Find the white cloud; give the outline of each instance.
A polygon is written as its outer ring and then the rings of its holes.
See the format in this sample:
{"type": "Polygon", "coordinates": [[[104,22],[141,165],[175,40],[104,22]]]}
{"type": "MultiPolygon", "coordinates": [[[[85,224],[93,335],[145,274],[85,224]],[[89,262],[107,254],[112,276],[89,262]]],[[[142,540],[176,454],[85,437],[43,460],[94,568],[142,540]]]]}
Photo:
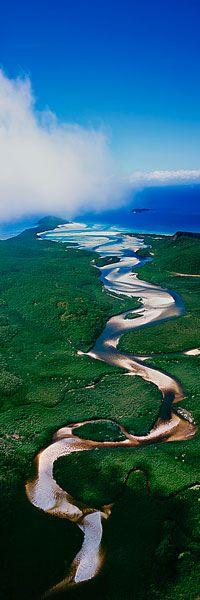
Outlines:
{"type": "Polygon", "coordinates": [[[138,171],[134,171],[130,177],[130,181],[133,187],[139,185],[145,187],[149,185],[175,184],[188,183],[200,183],[200,169],[179,170],[159,170],[147,172],[138,171]]]}
{"type": "Polygon", "coordinates": [[[109,143],[105,131],[82,127],[76,124],[60,123],[51,111],[37,112],[29,78],[10,80],[0,70],[0,220],[6,220],[27,215],[57,213],[72,217],[84,210],[92,209],[100,210],[107,207],[111,208],[124,201],[130,184],[119,172],[109,148],[109,143]]]}
{"type": "Polygon", "coordinates": [[[133,197],[134,191],[150,185],[186,182],[200,182],[200,170],[137,172],[125,177],[116,163],[109,147],[109,141],[105,131],[59,121],[54,113],[48,110],[40,112],[36,110],[34,97],[29,79],[10,79],[0,70],[0,220],[4,221],[30,215],[45,214],[58,214],[71,218],[87,210],[93,210],[100,211],[107,208],[115,208],[121,204],[125,203],[129,194],[133,197]]]}

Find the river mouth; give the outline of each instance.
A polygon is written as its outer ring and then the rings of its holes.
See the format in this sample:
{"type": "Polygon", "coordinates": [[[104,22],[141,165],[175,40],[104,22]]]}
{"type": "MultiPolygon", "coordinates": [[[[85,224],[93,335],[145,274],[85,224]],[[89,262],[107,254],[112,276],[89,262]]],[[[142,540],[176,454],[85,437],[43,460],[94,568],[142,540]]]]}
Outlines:
{"type": "Polygon", "coordinates": [[[66,456],[74,452],[86,451],[97,448],[132,448],[158,442],[162,443],[190,439],[196,434],[196,427],[192,419],[187,418],[186,410],[184,416],[173,411],[173,404],[182,400],[184,395],[181,383],[169,375],[150,367],[147,362],[136,356],[123,353],[118,350],[118,344],[121,336],[129,331],[153,325],[183,315],[184,308],[180,297],[172,292],[138,279],[136,269],[145,262],[137,257],[137,250],[145,246],[142,240],[122,233],[114,228],[88,227],[82,224],[68,224],[53,231],[39,234],[40,238],[69,243],[80,249],[95,251],[105,263],[98,267],[101,280],[108,293],[140,299],[140,307],[111,317],[94,345],[86,355],[93,359],[103,361],[111,365],[121,367],[131,376],[137,376],[156,385],[161,392],[163,400],[158,418],[147,435],[135,436],[126,431],[123,425],[118,425],[125,439],[118,441],[100,441],[80,438],[73,430],[93,420],[70,424],[55,432],[52,443],[36,456],[36,477],[26,483],[26,495],[34,506],[46,513],[75,522],[83,534],[83,545],[71,564],[69,573],[44,596],[48,597],[70,586],[84,583],[95,577],[102,567],[104,560],[104,552],[102,546],[103,525],[111,514],[112,506],[104,506],[101,510],[80,504],[58,485],[54,477],[53,470],[54,462],[62,456],[66,456]],[[115,257],[115,262],[110,262],[106,259],[115,257]]]}

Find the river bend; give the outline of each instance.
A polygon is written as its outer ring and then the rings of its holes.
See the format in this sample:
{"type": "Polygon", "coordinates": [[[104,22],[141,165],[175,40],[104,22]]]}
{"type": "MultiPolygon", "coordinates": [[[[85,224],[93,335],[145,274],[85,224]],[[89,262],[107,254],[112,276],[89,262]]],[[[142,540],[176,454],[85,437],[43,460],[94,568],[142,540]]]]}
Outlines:
{"type": "Polygon", "coordinates": [[[38,235],[42,238],[74,244],[77,248],[95,251],[105,262],[104,266],[99,267],[101,280],[108,292],[112,294],[138,298],[140,302],[140,308],[121,313],[110,318],[94,346],[87,354],[91,357],[125,369],[130,376],[138,376],[156,385],[161,392],[163,401],[159,417],[150,432],[144,436],[136,436],[126,432],[123,426],[119,426],[125,436],[124,440],[116,442],[101,442],[81,439],[73,432],[76,427],[87,422],[69,424],[56,432],[50,445],[39,453],[36,458],[36,475],[34,480],[29,480],[26,485],[26,493],[31,503],[39,509],[47,513],[76,522],[83,534],[82,547],[74,559],[66,576],[45,594],[46,597],[66,588],[67,586],[85,582],[95,576],[99,571],[104,561],[104,552],[102,544],[103,524],[112,511],[112,506],[104,506],[101,510],[81,505],[57,484],[53,475],[54,462],[61,456],[66,456],[73,452],[86,451],[101,447],[133,447],[160,441],[164,442],[191,439],[197,430],[191,416],[185,412],[184,419],[181,413],[173,411],[173,404],[182,400],[184,396],[181,383],[169,375],[148,366],[148,357],[139,357],[118,351],[118,344],[121,336],[128,331],[153,325],[181,315],[184,309],[181,299],[173,292],[138,279],[135,269],[145,262],[137,257],[137,251],[144,246],[143,241],[116,229],[97,226],[89,226],[79,223],[70,223],[38,235]],[[111,257],[111,262],[106,259],[111,257]]]}

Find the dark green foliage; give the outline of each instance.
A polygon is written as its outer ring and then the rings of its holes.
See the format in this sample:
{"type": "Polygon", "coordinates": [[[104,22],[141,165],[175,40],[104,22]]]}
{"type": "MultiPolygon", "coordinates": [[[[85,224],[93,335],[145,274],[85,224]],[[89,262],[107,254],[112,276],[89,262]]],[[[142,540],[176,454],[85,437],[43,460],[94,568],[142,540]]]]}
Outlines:
{"type": "Polygon", "coordinates": [[[22,383],[21,379],[12,373],[10,373],[7,371],[3,369],[1,369],[0,374],[0,392],[1,394],[10,395],[11,393],[15,393],[22,383]]]}
{"type": "Polygon", "coordinates": [[[182,237],[175,241],[172,237],[164,236],[160,239],[156,238],[156,236],[145,236],[145,243],[150,244],[154,253],[154,259],[152,263],[146,265],[142,269],[140,276],[141,278],[146,268],[150,275],[149,280],[153,280],[157,275],[159,280],[162,274],[163,280],[169,273],[174,272],[186,274],[199,274],[200,268],[200,239],[182,237]]]}
{"type": "MultiPolygon", "coordinates": [[[[0,382],[1,420],[1,487],[2,491],[1,518],[3,525],[2,545],[4,549],[4,561],[2,585],[4,599],[22,600],[36,598],[60,577],[80,545],[81,535],[75,526],[46,515],[31,506],[25,496],[24,488],[26,480],[32,473],[34,455],[50,442],[55,431],[68,422],[97,416],[101,418],[119,418],[123,412],[122,405],[130,400],[129,418],[130,426],[143,427],[147,425],[136,413],[136,420],[132,419],[131,403],[144,393],[147,403],[151,393],[150,386],[121,376],[121,371],[103,363],[77,354],[78,349],[86,350],[91,346],[110,316],[133,306],[132,300],[115,299],[102,290],[102,286],[98,279],[98,272],[90,263],[94,255],[51,242],[38,240],[35,229],[25,232],[16,238],[0,242],[0,270],[1,274],[0,295],[0,326],[2,330],[0,364],[1,369],[0,382]],[[119,379],[114,380],[113,374],[119,372],[119,379]]],[[[161,397],[156,393],[154,409],[157,413],[161,397]]],[[[48,222],[42,222],[38,230],[48,228],[48,222]]]]}
{"type": "Polygon", "coordinates": [[[200,294],[200,278],[180,277],[173,274],[175,272],[194,274],[200,271],[200,239],[181,238],[176,241],[170,238],[156,240],[151,237],[148,243],[151,243],[154,254],[154,260],[139,269],[138,274],[139,278],[146,280],[177,292],[183,299],[186,311],[184,315],[180,317],[161,324],[156,325],[150,329],[147,327],[127,334],[120,340],[120,348],[127,352],[133,352],[137,355],[142,354],[150,355],[182,351],[198,347],[199,343],[200,321],[199,292],[200,294]]]}
{"type": "MultiPolygon", "coordinates": [[[[1,274],[0,297],[1,368],[0,385],[2,449],[1,482],[2,495],[1,514],[3,529],[2,600],[39,600],[43,592],[62,578],[81,544],[82,534],[75,525],[43,513],[32,506],[26,498],[24,488],[27,478],[33,474],[33,459],[36,453],[49,444],[55,431],[68,423],[91,418],[101,418],[101,423],[90,424],[75,431],[82,437],[111,440],[121,437],[118,427],[104,420],[109,419],[122,423],[130,431],[139,434],[148,432],[158,415],[161,397],[156,387],[136,377],[128,377],[120,370],[85,356],[77,356],[77,350],[86,350],[93,344],[109,316],[137,305],[137,301],[114,298],[104,291],[98,279],[98,271],[89,263],[96,255],[73,249],[65,245],[36,239],[34,228],[8,241],[0,242],[0,270],[1,274]]],[[[78,499],[96,507],[115,500],[111,516],[106,525],[104,537],[108,555],[102,575],[84,586],[63,595],[70,600],[94,598],[109,600],[196,600],[198,596],[197,579],[197,526],[198,488],[180,492],[178,491],[197,482],[199,441],[197,435],[193,440],[131,449],[120,448],[82,452],[57,461],[54,468],[57,481],[78,499]],[[139,473],[126,476],[134,467],[140,469],[139,473]],[[146,484],[146,477],[150,482],[150,493],[146,484]]],[[[171,271],[179,271],[183,265],[194,273],[198,240],[155,240],[147,236],[146,243],[152,242],[156,260],[142,268],[140,276],[176,289],[184,297],[189,315],[172,322],[160,326],[138,332],[125,337],[125,347],[154,354],[169,349],[187,349],[196,345],[196,331],[198,323],[197,280],[181,278],[171,275],[171,271]]],[[[152,359],[155,367],[168,371],[183,381],[186,397],[181,406],[192,411],[197,422],[199,418],[198,358],[174,354],[152,359]]],[[[60,221],[50,219],[41,223],[37,231],[56,225],[60,221]]]]}
{"type": "MultiPolygon", "coordinates": [[[[84,358],[75,356],[78,349],[86,350],[91,346],[102,329],[109,316],[130,306],[130,301],[115,299],[102,291],[102,286],[98,280],[98,271],[90,265],[91,256],[87,253],[81,252],[63,245],[37,239],[35,230],[29,230],[17,237],[0,243],[1,304],[0,309],[0,340],[7,371],[20,378],[24,384],[18,396],[14,398],[14,402],[27,403],[38,393],[38,401],[42,403],[42,391],[44,387],[44,403],[46,403],[48,382],[54,382],[54,389],[59,390],[58,398],[69,388],[81,387],[94,380],[102,373],[109,372],[109,368],[102,365],[88,367],[84,358]]],[[[48,220],[40,226],[47,226],[48,220]]],[[[4,390],[1,386],[2,395],[4,390]]]]}
{"type": "Polygon", "coordinates": [[[74,429],[74,434],[81,438],[94,440],[97,441],[115,441],[124,440],[125,438],[124,434],[121,431],[117,423],[110,422],[112,421],[102,421],[104,420],[86,424],[78,427],[74,429]]]}
{"type": "MultiPolygon", "coordinates": [[[[70,478],[71,488],[78,495],[81,489],[80,500],[86,499],[101,507],[103,503],[115,501],[111,516],[105,526],[104,533],[104,540],[107,550],[107,560],[101,577],[87,585],[80,595],[70,595],[70,598],[102,598],[122,600],[135,598],[141,600],[147,599],[172,600],[174,596],[180,600],[194,599],[198,598],[199,553],[197,524],[198,520],[199,490],[194,488],[167,497],[162,489],[152,492],[145,483],[148,476],[148,468],[132,473],[124,484],[127,465],[128,450],[124,456],[121,450],[111,452],[111,457],[108,449],[80,453],[80,464],[75,456],[71,455],[68,459],[61,459],[55,464],[55,473],[60,470],[59,482],[64,486],[70,478]],[[61,478],[61,464],[65,460],[65,467],[61,478]],[[88,473],[89,483],[86,479],[86,468],[88,473]]],[[[134,448],[132,454],[132,464],[139,465],[141,461],[139,455],[133,458],[134,448]]],[[[167,469],[165,463],[165,474],[167,469]]],[[[65,487],[69,490],[69,485],[65,487]]]]}

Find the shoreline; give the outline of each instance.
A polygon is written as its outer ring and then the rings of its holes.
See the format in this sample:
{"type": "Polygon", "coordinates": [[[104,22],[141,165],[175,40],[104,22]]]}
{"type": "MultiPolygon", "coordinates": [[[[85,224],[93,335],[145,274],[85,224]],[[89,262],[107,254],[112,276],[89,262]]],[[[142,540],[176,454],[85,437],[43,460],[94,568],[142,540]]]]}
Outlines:
{"type": "MultiPolygon", "coordinates": [[[[153,237],[159,236],[164,237],[171,237],[176,234],[178,230],[184,233],[195,233],[194,229],[188,230],[189,229],[184,229],[180,226],[175,228],[171,231],[157,230],[157,231],[150,229],[152,228],[139,227],[139,230],[135,227],[131,227],[128,224],[123,226],[115,221],[113,212],[113,222],[112,224],[105,221],[99,221],[95,222],[91,221],[85,221],[86,226],[92,225],[104,228],[108,228],[119,229],[123,233],[137,236],[137,235],[141,236],[142,235],[153,237]]],[[[24,218],[22,221],[15,221],[17,222],[10,221],[7,223],[2,222],[0,225],[0,241],[4,241],[18,236],[28,229],[33,228],[37,228],[40,223],[41,217],[39,216],[37,217],[24,218]]],[[[64,219],[60,216],[60,225],[57,226],[62,228],[64,219]]],[[[77,221],[70,221],[70,225],[71,224],[75,223],[79,224],[79,220],[77,221]]],[[[59,216],[56,221],[59,223],[59,216]]],[[[69,222],[66,217],[66,223],[69,223],[69,222]]],[[[200,234],[200,230],[196,232],[200,234]]],[[[84,220],[84,214],[83,216],[83,222],[84,220]]]]}
{"type": "MultiPolygon", "coordinates": [[[[99,571],[102,565],[101,543],[103,530],[102,526],[103,522],[110,514],[110,510],[100,512],[96,508],[84,507],[74,502],[70,495],[59,487],[53,475],[53,464],[61,456],[65,456],[73,452],[85,451],[102,447],[130,447],[157,442],[164,442],[190,439],[195,435],[197,428],[185,410],[184,418],[181,413],[173,412],[172,405],[184,398],[182,385],[172,377],[164,373],[150,367],[133,355],[128,355],[117,350],[119,339],[124,332],[139,328],[143,325],[149,325],[179,316],[181,309],[176,299],[168,290],[164,290],[160,287],[137,278],[137,274],[132,272],[133,267],[139,266],[140,262],[137,258],[133,261],[133,255],[127,256],[126,251],[132,251],[144,246],[140,240],[131,240],[131,236],[127,235],[128,241],[124,241],[124,233],[110,230],[110,240],[107,232],[98,230],[88,231],[84,229],[77,232],[68,225],[64,240],[77,244],[79,238],[78,248],[95,251],[102,259],[117,253],[119,262],[99,267],[100,272],[107,272],[100,277],[106,289],[118,295],[122,294],[132,297],[140,297],[142,303],[141,308],[130,311],[111,317],[91,350],[85,354],[95,359],[125,368],[129,375],[141,377],[145,380],[155,384],[162,393],[163,401],[160,414],[152,429],[144,436],[136,436],[127,432],[124,427],[119,425],[125,436],[125,440],[118,442],[98,442],[80,438],[73,434],[73,429],[88,422],[75,423],[62,428],[54,434],[53,442],[38,454],[36,459],[38,470],[35,479],[27,482],[26,487],[27,496],[32,504],[45,512],[74,521],[84,533],[83,544],[80,551],[72,562],[69,575],[48,592],[47,596],[64,587],[86,581],[94,577],[99,571]],[[91,519],[97,519],[97,537],[98,543],[94,545],[94,538],[91,534],[91,519]],[[126,319],[130,312],[136,315],[137,319],[126,319]],[[93,245],[90,244],[93,237],[93,245]]],[[[56,240],[56,232],[52,231],[45,234],[41,232],[41,238],[56,240]]],[[[84,354],[80,350],[77,354],[84,354]]]]}

